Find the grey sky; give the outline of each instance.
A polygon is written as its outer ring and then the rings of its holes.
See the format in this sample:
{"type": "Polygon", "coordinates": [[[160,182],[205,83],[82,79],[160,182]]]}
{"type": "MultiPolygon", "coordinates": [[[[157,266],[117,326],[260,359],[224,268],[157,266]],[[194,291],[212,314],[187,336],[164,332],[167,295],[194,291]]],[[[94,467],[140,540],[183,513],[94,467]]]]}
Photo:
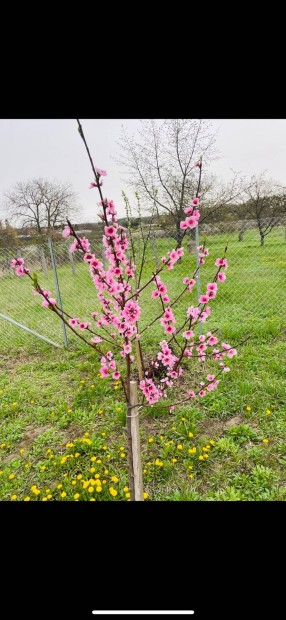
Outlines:
{"type": "MultiPolygon", "coordinates": [[[[76,121],[68,119],[7,120],[1,119],[0,124],[0,218],[3,217],[2,205],[4,192],[9,189],[18,181],[24,181],[39,176],[71,182],[78,195],[82,209],[78,221],[96,221],[98,195],[95,189],[87,189],[93,177],[83,143],[78,133],[76,121]]],[[[231,169],[238,171],[247,176],[267,170],[269,176],[286,185],[286,119],[259,120],[255,119],[243,120],[220,119],[212,121],[214,129],[218,129],[217,138],[217,146],[219,157],[211,166],[210,171],[227,181],[231,176],[231,169]]],[[[121,190],[128,190],[121,180],[122,173],[112,158],[118,150],[117,142],[122,124],[135,133],[140,121],[134,119],[130,120],[113,119],[107,120],[89,119],[81,121],[95,165],[108,171],[108,176],[104,178],[104,193],[109,199],[113,198],[118,209],[119,215],[124,215],[124,206],[121,196],[121,190]]]]}

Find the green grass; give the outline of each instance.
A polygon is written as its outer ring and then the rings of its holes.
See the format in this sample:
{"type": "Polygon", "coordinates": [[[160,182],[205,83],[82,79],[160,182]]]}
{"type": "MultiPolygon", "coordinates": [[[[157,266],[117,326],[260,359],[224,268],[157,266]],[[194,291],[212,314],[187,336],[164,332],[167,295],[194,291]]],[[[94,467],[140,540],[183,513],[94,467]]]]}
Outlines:
{"type": "MultiPolygon", "coordinates": [[[[224,501],[285,500],[286,432],[286,403],[285,394],[286,346],[285,245],[281,230],[277,229],[267,240],[264,248],[259,247],[256,232],[247,231],[244,243],[238,243],[234,234],[229,236],[227,281],[220,286],[217,298],[212,303],[212,315],[203,330],[217,328],[226,341],[237,343],[250,333],[251,339],[239,348],[239,356],[231,361],[231,372],[224,376],[217,391],[207,395],[204,399],[183,405],[170,414],[167,409],[142,408],[140,418],[144,487],[151,500],[224,501]],[[208,458],[198,459],[207,453],[208,458]]],[[[0,320],[2,349],[0,361],[0,500],[9,501],[15,494],[18,501],[27,497],[38,501],[51,495],[48,500],[73,500],[76,493],[80,500],[128,500],[126,455],[125,408],[121,387],[98,377],[99,364],[93,352],[72,339],[69,351],[55,349],[0,320]],[[34,484],[41,492],[36,495],[31,489],[34,484]],[[90,483],[83,488],[83,480],[90,483]]],[[[1,312],[32,326],[52,339],[60,341],[60,327],[51,312],[41,307],[40,298],[33,295],[26,279],[1,278],[1,312]],[[43,333],[43,315],[46,321],[43,333]]],[[[97,307],[96,294],[85,265],[77,265],[77,272],[83,274],[83,279],[73,277],[69,265],[58,268],[64,306],[70,313],[85,319],[97,307]]],[[[182,277],[193,273],[194,257],[188,254],[179,266],[161,275],[173,300],[180,290],[182,277]]],[[[226,237],[218,235],[206,240],[211,254],[202,270],[202,289],[214,272],[214,260],[223,253],[226,237]]],[[[155,304],[150,304],[150,288],[142,296],[142,327],[154,318],[155,304]]],[[[155,331],[147,330],[142,342],[149,353],[162,337],[162,330],[157,325],[155,331]]],[[[160,240],[157,248],[160,257],[171,246],[168,242],[160,240]]],[[[52,273],[47,281],[38,277],[45,287],[54,291],[52,273]]],[[[185,303],[178,307],[177,319],[183,318],[185,303]]],[[[147,262],[153,261],[150,249],[147,262]]],[[[191,303],[196,303],[194,291],[191,303]]]]}

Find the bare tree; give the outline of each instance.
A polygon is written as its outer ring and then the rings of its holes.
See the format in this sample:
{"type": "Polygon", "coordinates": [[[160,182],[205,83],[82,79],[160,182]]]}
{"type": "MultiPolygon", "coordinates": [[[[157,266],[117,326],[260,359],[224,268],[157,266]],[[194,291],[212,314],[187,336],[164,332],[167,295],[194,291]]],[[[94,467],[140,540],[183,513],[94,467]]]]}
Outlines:
{"type": "Polygon", "coordinates": [[[247,199],[243,206],[244,216],[248,219],[255,219],[259,231],[261,247],[264,243],[265,237],[270,234],[274,227],[280,225],[284,220],[286,213],[286,189],[277,182],[266,178],[265,173],[252,178],[251,185],[246,191],[246,195],[247,199]]]}
{"type": "MultiPolygon", "coordinates": [[[[184,211],[191,196],[195,195],[197,183],[197,176],[195,169],[198,160],[202,155],[205,168],[215,156],[215,134],[209,121],[205,120],[181,119],[168,119],[163,121],[145,120],[141,122],[141,129],[138,133],[138,140],[128,135],[127,131],[123,128],[120,143],[120,153],[117,157],[117,161],[124,171],[127,183],[140,194],[141,198],[148,209],[160,216],[160,226],[173,231],[173,235],[179,242],[183,234],[179,224],[184,217],[184,211]],[[166,218],[161,217],[165,213],[166,218]]],[[[232,181],[226,185],[218,184],[216,178],[209,174],[204,176],[204,181],[201,189],[201,193],[204,200],[201,212],[201,222],[207,221],[210,216],[239,195],[243,188],[242,180],[235,174],[232,181]]]]}
{"type": "Polygon", "coordinates": [[[40,233],[51,230],[60,225],[66,222],[66,217],[74,216],[78,208],[77,197],[71,185],[55,181],[51,181],[41,178],[36,178],[25,183],[21,182],[17,183],[13,189],[5,194],[5,207],[10,218],[19,223],[22,227],[35,228],[40,233]]]}

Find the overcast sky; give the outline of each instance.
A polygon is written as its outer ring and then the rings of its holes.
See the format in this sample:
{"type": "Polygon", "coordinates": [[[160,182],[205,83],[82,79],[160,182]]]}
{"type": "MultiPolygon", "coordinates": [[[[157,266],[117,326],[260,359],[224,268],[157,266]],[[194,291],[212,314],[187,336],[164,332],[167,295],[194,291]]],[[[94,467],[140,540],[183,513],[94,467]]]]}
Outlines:
{"type": "MultiPolygon", "coordinates": [[[[78,133],[76,120],[66,119],[8,120],[1,119],[0,126],[0,219],[2,215],[3,193],[8,190],[18,181],[25,181],[38,176],[70,182],[79,196],[81,211],[78,221],[98,221],[96,216],[98,196],[96,190],[88,190],[89,184],[93,177],[83,143],[78,133]]],[[[219,159],[213,162],[209,170],[226,181],[231,177],[231,169],[240,172],[244,175],[250,175],[267,170],[270,177],[286,185],[286,119],[280,119],[235,119],[217,119],[212,121],[214,130],[217,130],[217,147],[219,159]]],[[[104,193],[109,199],[113,198],[118,209],[119,215],[124,215],[124,206],[120,192],[127,189],[121,179],[122,173],[112,158],[118,151],[117,143],[122,124],[134,133],[139,126],[139,120],[121,119],[100,120],[87,119],[81,121],[95,166],[108,170],[108,175],[104,180],[104,193]]]]}

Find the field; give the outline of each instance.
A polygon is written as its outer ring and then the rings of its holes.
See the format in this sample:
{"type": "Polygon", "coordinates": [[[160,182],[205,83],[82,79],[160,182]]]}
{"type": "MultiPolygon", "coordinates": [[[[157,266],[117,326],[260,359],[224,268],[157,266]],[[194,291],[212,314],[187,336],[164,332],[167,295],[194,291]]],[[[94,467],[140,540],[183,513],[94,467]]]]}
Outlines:
{"type": "MultiPolygon", "coordinates": [[[[224,340],[237,345],[250,334],[250,340],[238,347],[238,356],[230,362],[231,372],[224,376],[217,391],[197,402],[181,406],[170,415],[167,409],[144,408],[140,416],[144,488],[148,500],[285,500],[286,426],[285,374],[286,370],[286,299],[285,290],[286,256],[283,228],[275,230],[267,239],[265,247],[261,249],[256,231],[247,231],[244,242],[238,243],[236,234],[216,235],[206,239],[210,254],[201,272],[201,291],[214,273],[214,260],[222,254],[227,241],[229,266],[226,282],[220,286],[218,296],[212,303],[212,315],[202,330],[218,329],[224,340]]],[[[6,501],[28,499],[40,501],[99,500],[128,500],[124,402],[120,386],[98,377],[99,365],[93,351],[71,336],[69,350],[54,348],[0,319],[0,499],[6,501]]],[[[39,297],[34,297],[28,279],[0,278],[1,313],[25,324],[61,344],[61,327],[52,313],[42,307],[39,297]]],[[[97,309],[96,293],[85,265],[76,265],[77,276],[73,276],[69,264],[57,268],[64,307],[71,314],[88,319],[91,311],[97,309]]],[[[196,261],[185,246],[186,254],[181,263],[162,276],[173,300],[181,289],[182,276],[193,274],[196,261]]],[[[156,304],[150,302],[151,286],[142,296],[142,327],[149,324],[156,313],[156,304]]],[[[159,325],[155,330],[147,330],[141,340],[148,354],[163,337],[159,325]]],[[[45,278],[39,271],[39,279],[45,288],[55,291],[52,272],[45,278]]],[[[197,304],[194,292],[191,299],[178,305],[178,320],[184,316],[186,305],[197,304]]],[[[162,256],[170,247],[169,240],[157,240],[158,255],[162,256]]],[[[150,247],[144,277],[154,261],[150,247]]]]}

